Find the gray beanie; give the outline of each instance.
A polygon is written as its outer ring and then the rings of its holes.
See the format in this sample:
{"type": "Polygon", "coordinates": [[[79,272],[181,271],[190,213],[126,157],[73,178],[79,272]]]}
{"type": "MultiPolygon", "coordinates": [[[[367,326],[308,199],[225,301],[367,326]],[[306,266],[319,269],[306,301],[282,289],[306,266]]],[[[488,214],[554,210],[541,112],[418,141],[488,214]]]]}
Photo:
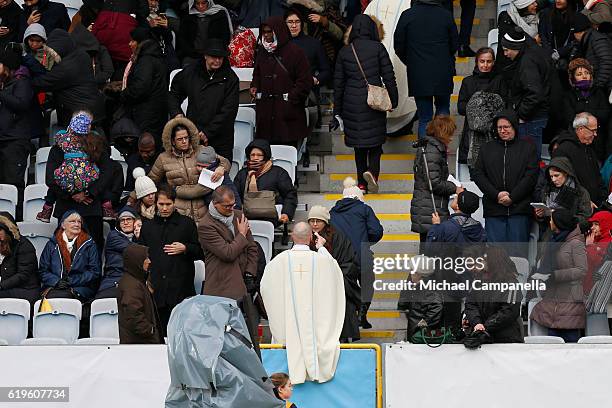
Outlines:
{"type": "Polygon", "coordinates": [[[24,41],[30,36],[35,35],[36,35],[42,38],[45,42],[47,41],[47,37],[45,27],[38,23],[34,23],[29,25],[25,31],[24,36],[23,35],[24,41]]]}
{"type": "Polygon", "coordinates": [[[215,163],[217,159],[216,153],[213,147],[209,146],[200,146],[198,153],[196,157],[196,163],[203,165],[209,165],[215,163]]]}

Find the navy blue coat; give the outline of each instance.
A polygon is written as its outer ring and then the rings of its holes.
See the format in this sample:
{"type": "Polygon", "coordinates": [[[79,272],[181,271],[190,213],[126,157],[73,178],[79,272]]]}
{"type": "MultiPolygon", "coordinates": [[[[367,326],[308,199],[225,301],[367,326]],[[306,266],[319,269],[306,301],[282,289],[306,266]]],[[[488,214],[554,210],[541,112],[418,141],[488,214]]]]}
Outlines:
{"type": "MultiPolygon", "coordinates": [[[[69,29],[71,22],[66,8],[64,4],[47,0],[39,0],[36,6],[37,6],[41,14],[39,22],[44,28],[48,36],[54,29],[60,28],[67,31],[69,29]]],[[[32,6],[27,6],[24,4],[22,13],[20,19],[20,29],[19,40],[22,41],[24,33],[28,26],[27,21],[32,12],[32,6]]]]}
{"type": "Polygon", "coordinates": [[[476,220],[462,213],[453,213],[449,219],[437,225],[433,225],[429,231],[427,237],[427,242],[486,242],[486,235],[483,226],[476,220]]]}
{"type": "MultiPolygon", "coordinates": [[[[101,267],[96,244],[90,236],[76,251],[73,257],[70,271],[67,275],[68,282],[71,288],[81,297],[86,300],[92,299],[96,292],[101,274],[101,267]]],[[[39,266],[39,274],[43,289],[55,286],[64,274],[64,267],[58,243],[54,235],[46,245],[41,255],[39,266]]]]}
{"type": "Polygon", "coordinates": [[[409,96],[418,96],[450,95],[453,90],[453,76],[455,72],[455,62],[454,55],[458,46],[458,35],[456,26],[451,13],[440,5],[434,0],[421,0],[415,3],[407,10],[402,13],[394,34],[394,48],[397,55],[407,67],[409,96]]]}
{"type": "Polygon", "coordinates": [[[98,291],[102,291],[114,287],[118,286],[120,280],[123,275],[124,270],[123,257],[123,252],[128,245],[133,241],[130,238],[120,231],[114,228],[108,235],[104,252],[105,258],[104,276],[102,278],[98,291]]]}
{"type": "Polygon", "coordinates": [[[364,251],[361,250],[362,243],[369,243],[373,244],[381,240],[383,235],[383,228],[371,207],[357,199],[349,198],[343,198],[336,203],[334,207],[330,210],[330,223],[347,237],[348,237],[359,262],[365,268],[372,268],[372,254],[370,250],[364,251]]]}

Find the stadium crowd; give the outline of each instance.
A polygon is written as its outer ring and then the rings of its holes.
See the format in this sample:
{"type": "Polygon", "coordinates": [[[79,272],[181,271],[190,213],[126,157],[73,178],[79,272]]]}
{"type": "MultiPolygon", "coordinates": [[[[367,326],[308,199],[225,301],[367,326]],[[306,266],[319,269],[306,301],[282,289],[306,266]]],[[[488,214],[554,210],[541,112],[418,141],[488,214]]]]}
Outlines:
{"type": "MultiPolygon", "coordinates": [[[[88,305],[95,299],[117,297],[122,343],[161,343],[173,307],[194,294],[195,261],[204,260],[207,276],[200,293],[235,299],[243,310],[253,340],[264,310],[257,296],[266,261],[262,248],[255,241],[248,221],[265,220],[279,228],[292,222],[299,201],[290,173],[273,163],[271,144],[301,148],[310,131],[304,107],[320,105],[322,88],[334,89],[332,129],[344,128],[346,146],[354,149],[357,180],[345,179],[343,197],[332,209],[312,205],[307,218],[313,232],[325,237],[325,247],[342,270],[347,305],[341,341],[359,340],[359,327],[368,328],[367,314],[373,295],[372,251],[366,247],[382,240],[383,227],[363,196],[379,190],[380,162],[386,137],[386,113],[397,106],[400,93],[389,53],[394,52],[407,67],[408,93],[417,103],[419,145],[414,165],[415,181],[411,212],[412,230],[421,235],[421,252],[434,257],[437,243],[527,243],[535,225],[540,246],[532,276],[549,286],[529,317],[553,334],[575,342],[587,323],[587,295],[608,290],[596,284],[610,274],[608,244],[612,239],[612,123],[610,119],[612,94],[612,2],[602,0],[576,4],[570,0],[514,0],[499,16],[499,47],[470,50],[469,41],[475,2],[462,1],[461,34],[455,25],[450,0],[416,0],[401,16],[393,33],[395,50],[387,50],[381,42],[384,30],[377,18],[362,14],[368,1],[347,1],[342,11],[334,0],[197,0],[160,2],[156,0],[86,1],[71,20],[64,5],[46,0],[27,0],[23,8],[10,0],[0,2],[0,183],[16,185],[23,198],[24,178],[34,139],[40,147],[50,146],[45,178],[48,191],[37,220],[59,225],[37,260],[33,245],[18,230],[21,211],[0,214],[0,296],[35,300],[58,297],[82,301],[86,326],[88,305]],[[463,80],[457,109],[465,120],[458,151],[482,197],[449,179],[448,152],[457,128],[449,110],[457,55],[474,57],[474,73],[463,80]],[[245,164],[232,180],[229,175],[235,153],[234,124],[241,100],[256,104],[256,138],[244,149],[245,164]],[[390,103],[383,109],[370,99],[374,87],[384,87],[390,103]],[[121,152],[128,166],[125,184],[121,165],[111,158],[111,144],[121,152]],[[233,68],[254,68],[251,83],[240,81],[233,68]],[[61,130],[50,132],[46,124],[53,109],[61,130]],[[483,203],[484,226],[472,216],[483,203]],[[199,185],[203,174],[220,187],[199,185]],[[103,222],[111,222],[113,229],[105,238],[103,222]]],[[[408,340],[419,341],[441,330],[467,342],[523,342],[519,294],[513,293],[432,293],[402,296],[399,306],[408,313],[408,340]]],[[[485,268],[469,271],[470,279],[511,282],[519,278],[510,256],[528,256],[522,249],[487,246],[485,268]]],[[[412,281],[457,278],[424,267],[412,275],[412,281]]],[[[311,250],[320,249],[313,235],[311,250]]]]}

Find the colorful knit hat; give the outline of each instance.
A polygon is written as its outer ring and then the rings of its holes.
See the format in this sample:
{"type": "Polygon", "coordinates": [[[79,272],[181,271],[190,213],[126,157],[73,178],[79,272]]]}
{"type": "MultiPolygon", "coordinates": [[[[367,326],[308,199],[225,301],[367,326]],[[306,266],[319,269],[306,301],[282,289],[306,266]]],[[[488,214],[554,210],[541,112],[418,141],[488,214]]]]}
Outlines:
{"type": "Polygon", "coordinates": [[[89,133],[91,126],[92,121],[92,117],[88,114],[84,112],[82,112],[75,115],[71,120],[69,124],[69,128],[73,133],[81,135],[85,135],[89,133]]]}

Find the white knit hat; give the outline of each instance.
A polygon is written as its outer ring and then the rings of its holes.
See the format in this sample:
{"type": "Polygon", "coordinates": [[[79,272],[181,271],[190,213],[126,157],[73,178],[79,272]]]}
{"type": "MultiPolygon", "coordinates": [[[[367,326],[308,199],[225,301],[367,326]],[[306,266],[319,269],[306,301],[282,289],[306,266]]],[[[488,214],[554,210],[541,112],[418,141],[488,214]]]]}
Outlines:
{"type": "Polygon", "coordinates": [[[330,218],[330,214],[327,208],[323,206],[317,205],[316,205],[312,207],[311,208],[308,214],[308,219],[315,219],[324,221],[327,224],[329,224],[330,218]]]}
{"type": "Polygon", "coordinates": [[[527,7],[531,4],[535,2],[535,0],[514,0],[513,2],[517,9],[523,9],[527,7]]]}
{"type": "Polygon", "coordinates": [[[343,198],[355,198],[364,201],[363,192],[357,185],[355,180],[351,177],[347,177],[343,183],[344,190],[343,188],[343,198]]]}
{"type": "Polygon", "coordinates": [[[137,199],[140,199],[144,197],[149,194],[157,192],[157,188],[154,182],[148,177],[147,177],[144,168],[138,167],[134,169],[132,174],[135,180],[135,190],[137,199]]]}

